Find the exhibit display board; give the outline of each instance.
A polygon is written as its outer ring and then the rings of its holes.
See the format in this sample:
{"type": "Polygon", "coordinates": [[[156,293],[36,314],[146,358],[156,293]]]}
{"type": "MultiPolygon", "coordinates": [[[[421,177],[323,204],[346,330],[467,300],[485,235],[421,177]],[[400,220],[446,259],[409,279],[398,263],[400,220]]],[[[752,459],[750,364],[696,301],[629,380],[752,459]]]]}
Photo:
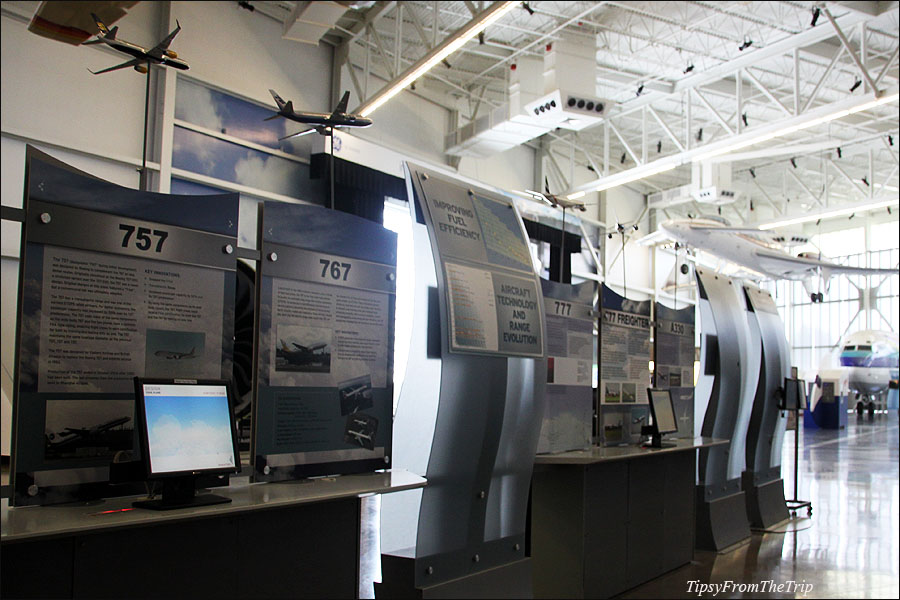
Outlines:
{"type": "Polygon", "coordinates": [[[592,282],[570,285],[541,279],[547,326],[547,380],[545,410],[537,453],[549,453],[590,448],[592,441],[593,405],[592,369],[595,339],[593,334],[594,318],[592,307],[596,283],[592,282]]]}
{"type": "Polygon", "coordinates": [[[676,437],[685,438],[694,438],[694,370],[695,348],[695,307],[691,305],[677,310],[656,302],[655,307],[654,354],[654,387],[670,390],[675,411],[678,430],[676,437]]]}
{"type": "Polygon", "coordinates": [[[647,390],[650,385],[649,361],[650,361],[651,304],[650,300],[636,301],[621,296],[603,283],[600,296],[601,308],[601,319],[599,337],[599,436],[601,443],[608,445],[639,442],[641,427],[648,424],[649,414],[647,390]]]}
{"type": "Polygon", "coordinates": [[[360,472],[389,467],[392,434],[393,340],[396,283],[396,234],[369,220],[315,206],[265,202],[260,217],[262,256],[257,279],[259,325],[257,349],[257,398],[255,403],[253,451],[255,479],[262,482],[329,474],[360,472]]]}
{"type": "Polygon", "coordinates": [[[526,518],[531,474],[543,416],[546,379],[544,307],[538,276],[533,271],[525,230],[514,204],[508,198],[423,168],[408,165],[413,213],[417,222],[426,225],[435,267],[437,294],[427,294],[427,306],[416,306],[417,313],[427,317],[427,357],[440,357],[440,394],[426,476],[430,484],[423,490],[418,516],[411,586],[422,588],[494,570],[526,559],[526,518]]]}
{"type": "Polygon", "coordinates": [[[29,147],[26,159],[25,220],[21,248],[13,459],[11,468],[14,504],[45,504],[134,492],[129,487],[109,488],[109,464],[115,456],[131,461],[140,455],[135,433],[133,377],[231,378],[232,364],[238,195],[174,196],[127,189],[75,170],[29,147]]]}

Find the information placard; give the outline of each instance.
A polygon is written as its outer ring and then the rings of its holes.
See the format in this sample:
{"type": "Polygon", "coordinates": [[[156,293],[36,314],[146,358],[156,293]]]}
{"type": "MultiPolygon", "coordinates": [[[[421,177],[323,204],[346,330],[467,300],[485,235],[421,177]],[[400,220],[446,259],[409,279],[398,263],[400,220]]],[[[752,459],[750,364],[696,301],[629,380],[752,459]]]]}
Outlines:
{"type": "Polygon", "coordinates": [[[260,317],[258,349],[258,395],[255,409],[254,466],[256,480],[273,481],[318,475],[367,471],[390,466],[393,331],[396,270],[396,235],[376,224],[347,214],[318,207],[265,203],[263,214],[263,257],[259,280],[260,317]]]}
{"type": "Polygon", "coordinates": [[[417,172],[424,198],[423,208],[428,226],[442,264],[450,322],[449,351],[454,352],[470,352],[510,356],[538,357],[544,355],[543,316],[540,309],[539,288],[532,264],[524,228],[513,203],[499,196],[490,198],[484,191],[476,192],[432,174],[417,172]]]}
{"type": "Polygon", "coordinates": [[[650,336],[651,320],[649,300],[637,301],[624,298],[604,284],[601,288],[601,311],[599,364],[600,396],[600,436],[604,444],[635,443],[640,439],[640,427],[647,424],[649,411],[646,391],[650,384],[649,362],[651,358],[650,351],[650,336]]]}
{"type": "Polygon", "coordinates": [[[693,305],[676,310],[657,302],[655,306],[654,365],[654,387],[670,390],[675,409],[678,428],[677,437],[690,438],[694,437],[694,371],[695,349],[695,309],[693,305]]]}
{"type": "Polygon", "coordinates": [[[45,504],[136,492],[131,486],[109,487],[109,465],[114,457],[140,458],[134,425],[133,377],[231,378],[232,365],[236,246],[238,195],[178,197],[127,189],[83,174],[29,147],[27,158],[26,215],[20,265],[20,287],[12,476],[13,504],[45,504]]]}
{"type": "Polygon", "coordinates": [[[587,282],[574,286],[545,280],[541,280],[547,324],[547,343],[548,347],[546,401],[538,449],[538,453],[549,453],[590,448],[591,442],[593,415],[593,378],[592,369],[595,343],[593,329],[595,320],[592,305],[596,283],[587,282]]]}

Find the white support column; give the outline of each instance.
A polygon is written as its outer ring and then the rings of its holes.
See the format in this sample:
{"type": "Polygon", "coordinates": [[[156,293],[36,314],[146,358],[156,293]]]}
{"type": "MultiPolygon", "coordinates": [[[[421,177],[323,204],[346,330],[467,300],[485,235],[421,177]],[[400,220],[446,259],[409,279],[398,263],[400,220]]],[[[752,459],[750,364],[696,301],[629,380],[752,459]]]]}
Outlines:
{"type": "MultiPolygon", "coordinates": [[[[867,60],[867,35],[866,22],[864,21],[858,24],[858,29],[860,41],[859,44],[860,62],[864,70],[868,69],[867,60]]],[[[864,82],[864,92],[868,93],[873,90],[871,89],[868,79],[864,82]]]]}
{"type": "MultiPolygon", "coordinates": [[[[159,68],[156,80],[156,113],[154,137],[155,141],[153,145],[155,156],[151,157],[159,162],[160,168],[156,184],[156,191],[160,193],[171,193],[172,159],[174,144],[174,123],[175,99],[177,80],[177,73],[174,69],[166,68],[159,68]]],[[[164,3],[161,19],[165,31],[172,31],[176,26],[176,18],[172,9],[173,3],[164,3]]]]}
{"type": "Polygon", "coordinates": [[[402,37],[403,5],[402,3],[398,2],[396,7],[395,24],[394,64],[394,73],[400,73],[402,69],[401,59],[402,49],[402,37]]]}

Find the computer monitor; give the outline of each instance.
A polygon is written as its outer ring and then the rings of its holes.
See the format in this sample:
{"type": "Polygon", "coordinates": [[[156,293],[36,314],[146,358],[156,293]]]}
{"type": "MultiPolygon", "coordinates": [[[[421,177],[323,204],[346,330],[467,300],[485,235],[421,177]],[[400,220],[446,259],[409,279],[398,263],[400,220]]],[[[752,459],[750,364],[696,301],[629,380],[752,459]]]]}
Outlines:
{"type": "Polygon", "coordinates": [[[239,472],[241,468],[233,410],[235,396],[230,382],[226,380],[155,379],[135,377],[136,419],[139,430],[142,458],[148,481],[162,481],[163,487],[161,499],[134,502],[135,507],[164,510],[230,502],[229,498],[211,494],[197,495],[195,479],[202,475],[221,475],[239,472]]]}
{"type": "Polygon", "coordinates": [[[804,380],[788,377],[784,377],[784,392],[783,403],[780,408],[784,410],[797,410],[805,408],[806,402],[806,396],[804,388],[804,380]]]}
{"type": "Polygon", "coordinates": [[[674,444],[663,445],[661,439],[662,434],[674,433],[677,432],[677,424],[673,402],[671,396],[670,390],[666,389],[658,389],[648,388],[648,395],[651,414],[653,422],[651,426],[653,430],[651,434],[651,446],[656,448],[667,447],[674,447],[674,444]]]}

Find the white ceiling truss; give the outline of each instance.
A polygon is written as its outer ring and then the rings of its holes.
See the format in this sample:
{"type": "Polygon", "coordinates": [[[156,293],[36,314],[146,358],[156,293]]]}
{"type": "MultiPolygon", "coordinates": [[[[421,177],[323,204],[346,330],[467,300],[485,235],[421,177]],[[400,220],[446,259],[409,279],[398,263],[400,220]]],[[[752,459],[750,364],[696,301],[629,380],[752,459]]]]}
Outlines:
{"type": "MultiPolygon", "coordinates": [[[[544,168],[556,193],[585,187],[583,181],[629,171],[663,158],[697,155],[696,149],[749,135],[761,127],[794,122],[829,105],[896,92],[899,82],[900,13],[897,2],[737,1],[532,1],[513,10],[487,29],[482,40],[471,41],[415,84],[415,93],[458,112],[460,127],[507,103],[510,66],[525,57],[543,58],[547,44],[575,36],[597,49],[596,95],[616,103],[604,122],[579,132],[556,130],[531,144],[545,154],[544,168]],[[813,12],[820,12],[813,27],[813,12]]],[[[742,202],[724,206],[722,215],[739,222],[753,222],[897,193],[900,138],[896,101],[770,140],[714,159],[731,162],[734,181],[746,193],[742,202]]],[[[491,4],[483,1],[381,1],[361,10],[348,10],[322,40],[340,48],[336,55],[351,77],[358,105],[491,4]]],[[[682,186],[692,181],[689,159],[683,165],[627,184],[646,194],[682,186]]],[[[253,2],[271,16],[288,15],[295,6],[292,2],[253,2]]],[[[666,211],[672,215],[704,211],[689,202],[666,211]]]]}

